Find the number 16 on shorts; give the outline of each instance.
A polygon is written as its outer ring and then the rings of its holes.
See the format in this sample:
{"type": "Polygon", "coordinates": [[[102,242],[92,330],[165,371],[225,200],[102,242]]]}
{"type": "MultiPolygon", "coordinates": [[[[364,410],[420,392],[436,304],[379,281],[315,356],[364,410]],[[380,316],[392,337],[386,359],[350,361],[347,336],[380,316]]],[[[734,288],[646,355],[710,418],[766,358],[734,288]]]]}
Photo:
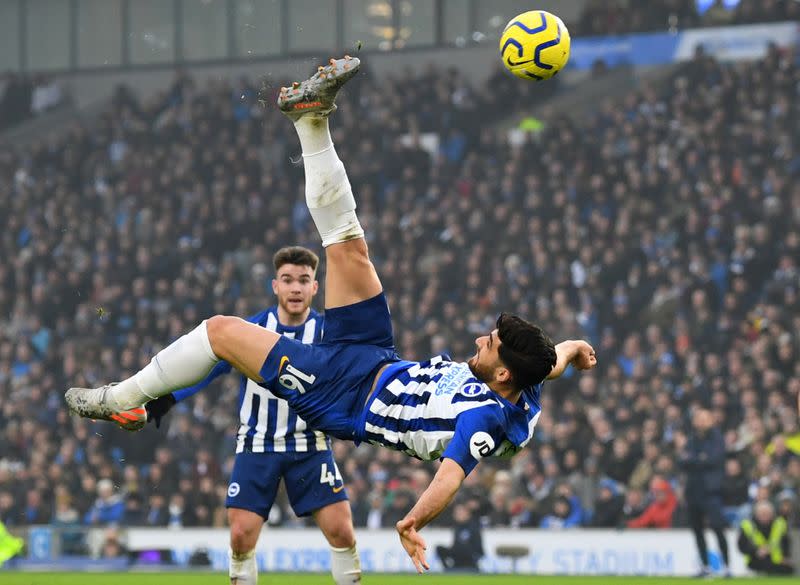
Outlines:
{"type": "Polygon", "coordinates": [[[306,385],[310,386],[316,380],[316,376],[304,373],[293,366],[286,359],[286,365],[283,369],[283,374],[279,377],[278,381],[281,385],[290,390],[295,390],[302,394],[306,392],[306,385]]]}

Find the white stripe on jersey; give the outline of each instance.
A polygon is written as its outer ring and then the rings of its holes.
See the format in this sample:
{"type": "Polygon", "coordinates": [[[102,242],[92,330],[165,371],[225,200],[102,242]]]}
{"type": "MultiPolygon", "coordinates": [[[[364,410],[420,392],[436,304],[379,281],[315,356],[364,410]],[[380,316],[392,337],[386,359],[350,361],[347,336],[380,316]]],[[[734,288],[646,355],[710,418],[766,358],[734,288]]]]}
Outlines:
{"type": "MultiPolygon", "coordinates": [[[[387,405],[375,398],[370,408],[370,412],[380,413],[382,416],[399,420],[410,420],[420,418],[440,418],[437,413],[431,412],[427,404],[420,404],[416,406],[409,406],[397,404],[387,405]]],[[[458,402],[451,404],[449,412],[454,417],[463,412],[478,407],[496,404],[496,401],[487,396],[486,400],[478,402],[458,402]]]]}
{"type": "Polygon", "coordinates": [[[307,344],[313,343],[315,335],[316,329],[316,319],[311,319],[306,322],[302,338],[302,343],[307,344]]]}
{"type": "Polygon", "coordinates": [[[277,405],[277,419],[273,442],[273,450],[277,452],[286,452],[286,436],[288,429],[289,410],[288,403],[284,400],[278,400],[277,405]]]}
{"type": "Polygon", "coordinates": [[[244,445],[245,439],[250,428],[248,423],[252,413],[253,397],[252,391],[250,389],[250,384],[253,382],[249,380],[246,386],[245,394],[240,411],[240,426],[237,437],[237,442],[236,453],[241,453],[244,449],[244,445]]]}
{"type": "Polygon", "coordinates": [[[520,444],[519,448],[524,448],[529,442],[532,438],[534,433],[534,429],[536,425],[541,414],[541,411],[536,413],[528,423],[529,433],[527,438],[524,442],[520,444]]]}
{"type": "Polygon", "coordinates": [[[247,391],[253,395],[258,395],[260,398],[260,405],[257,417],[257,424],[255,428],[255,433],[252,440],[252,451],[256,453],[265,451],[265,440],[268,422],[268,411],[267,407],[269,398],[272,397],[271,393],[251,380],[247,380],[247,391]]]}
{"type": "Polygon", "coordinates": [[[300,452],[304,452],[308,451],[308,441],[303,431],[306,431],[307,425],[305,421],[299,417],[297,417],[295,440],[295,451],[300,452]]]}
{"type": "Polygon", "coordinates": [[[421,430],[399,433],[367,423],[365,427],[365,431],[383,436],[386,441],[393,444],[408,447],[404,451],[418,457],[428,460],[438,459],[444,451],[454,435],[454,431],[427,431],[421,430]]]}
{"type": "Polygon", "coordinates": [[[271,310],[268,314],[266,323],[265,328],[271,331],[277,331],[278,321],[276,315],[271,310]]]}

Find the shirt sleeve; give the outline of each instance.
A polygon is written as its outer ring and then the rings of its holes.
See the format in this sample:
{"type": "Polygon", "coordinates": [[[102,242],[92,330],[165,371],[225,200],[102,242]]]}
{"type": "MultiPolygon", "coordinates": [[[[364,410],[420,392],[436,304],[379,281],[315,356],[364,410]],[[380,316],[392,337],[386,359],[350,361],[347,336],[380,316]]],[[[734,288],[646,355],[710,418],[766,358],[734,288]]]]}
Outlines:
{"type": "Polygon", "coordinates": [[[454,436],[443,453],[442,458],[450,458],[461,466],[467,476],[482,459],[494,453],[502,442],[504,437],[502,426],[493,407],[480,407],[461,413],[457,419],[454,436]]]}

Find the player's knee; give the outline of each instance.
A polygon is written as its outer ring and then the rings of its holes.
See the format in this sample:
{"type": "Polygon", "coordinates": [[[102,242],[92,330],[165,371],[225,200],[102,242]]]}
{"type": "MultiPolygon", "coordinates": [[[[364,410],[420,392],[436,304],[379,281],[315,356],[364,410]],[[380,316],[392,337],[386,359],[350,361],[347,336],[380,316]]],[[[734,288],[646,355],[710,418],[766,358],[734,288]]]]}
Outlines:
{"type": "Polygon", "coordinates": [[[228,349],[234,336],[234,332],[241,319],[234,317],[218,315],[206,320],[207,335],[213,351],[216,356],[222,359],[227,359],[229,354],[228,349]]]}
{"type": "Polygon", "coordinates": [[[330,545],[335,548],[349,548],[355,546],[355,536],[353,528],[351,524],[346,522],[339,522],[327,528],[325,532],[325,535],[330,545]]]}
{"type": "Polygon", "coordinates": [[[257,534],[251,529],[243,523],[233,522],[230,529],[231,548],[234,554],[243,554],[252,550],[255,546],[257,538],[257,534]]]}

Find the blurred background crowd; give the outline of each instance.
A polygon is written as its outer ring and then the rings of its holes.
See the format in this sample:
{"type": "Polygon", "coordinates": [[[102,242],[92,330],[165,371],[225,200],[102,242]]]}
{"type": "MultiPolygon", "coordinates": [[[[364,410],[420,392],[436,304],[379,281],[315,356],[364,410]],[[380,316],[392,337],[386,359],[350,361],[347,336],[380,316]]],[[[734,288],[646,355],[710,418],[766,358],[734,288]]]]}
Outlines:
{"type": "Polygon", "coordinates": [[[800,19],[800,4],[792,0],[742,0],[738,2],[729,0],[660,0],[653,2],[644,2],[636,0],[590,0],[577,23],[572,28],[580,35],[607,35],[649,31],[679,30],[689,27],[708,27],[783,21],[795,21],[800,19]]]}
{"type": "MultiPolygon", "coordinates": [[[[541,324],[556,339],[586,337],[598,350],[598,369],[546,384],[535,441],[512,461],[486,461],[468,478],[461,497],[486,526],[685,526],[684,480],[678,464],[690,430],[690,413],[701,405],[710,409],[727,445],[724,502],[729,522],[744,517],[755,501],[772,499],[794,527],[798,525],[795,496],[800,485],[800,430],[795,407],[800,386],[800,98],[800,74],[794,54],[774,51],[758,64],[724,65],[700,54],[662,88],[644,87],[620,101],[606,103],[586,119],[554,117],[518,145],[490,122],[533,100],[538,88],[498,74],[476,87],[453,72],[433,68],[377,79],[367,72],[349,87],[331,124],[338,151],[348,169],[372,254],[390,299],[399,354],[409,360],[446,352],[460,360],[473,354],[473,339],[491,329],[500,310],[512,310],[541,324]]],[[[181,75],[166,93],[142,98],[122,87],[96,128],[75,127],[66,135],[18,153],[0,149],[0,487],[0,520],[8,526],[47,523],[65,526],[220,526],[237,425],[238,378],[233,375],[171,411],[162,426],[131,435],[113,426],[69,417],[61,396],[69,386],[94,386],[131,375],[164,345],[213,313],[249,315],[271,304],[271,255],[278,247],[294,243],[321,249],[305,206],[299,150],[291,125],[273,106],[280,82],[266,87],[266,110],[259,105],[257,80],[218,81],[202,86],[181,75]]],[[[428,484],[436,467],[386,450],[334,442],[335,455],[346,482],[357,526],[392,527],[428,484]]],[[[283,497],[269,519],[275,525],[299,525],[283,497]]]]}

